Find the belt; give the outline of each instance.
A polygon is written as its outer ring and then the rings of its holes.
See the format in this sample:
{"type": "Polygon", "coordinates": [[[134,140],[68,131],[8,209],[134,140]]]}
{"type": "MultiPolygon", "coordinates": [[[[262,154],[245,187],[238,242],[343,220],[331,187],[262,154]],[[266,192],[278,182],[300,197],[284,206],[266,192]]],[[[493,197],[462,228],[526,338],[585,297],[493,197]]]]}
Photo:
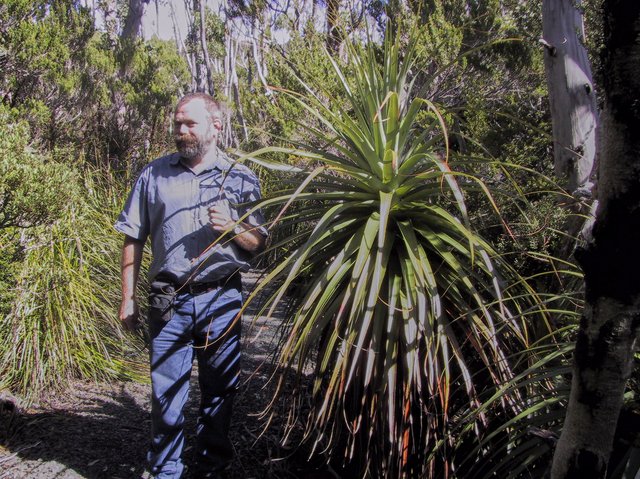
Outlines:
{"type": "Polygon", "coordinates": [[[179,293],[188,293],[193,296],[199,295],[227,285],[231,286],[235,285],[235,281],[240,277],[235,274],[215,281],[203,282],[186,283],[182,285],[176,285],[175,290],[179,293]]]}

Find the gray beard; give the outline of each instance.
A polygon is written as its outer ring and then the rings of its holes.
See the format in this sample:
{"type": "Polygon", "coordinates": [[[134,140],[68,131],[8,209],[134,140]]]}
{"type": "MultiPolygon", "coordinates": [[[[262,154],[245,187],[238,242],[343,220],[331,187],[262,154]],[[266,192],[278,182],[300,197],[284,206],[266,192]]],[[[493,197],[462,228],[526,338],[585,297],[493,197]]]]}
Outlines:
{"type": "Polygon", "coordinates": [[[196,139],[180,139],[176,138],[175,142],[177,150],[183,158],[191,160],[203,158],[205,152],[208,145],[204,142],[196,139]]]}
{"type": "Polygon", "coordinates": [[[192,160],[201,158],[204,155],[205,151],[204,145],[198,142],[194,144],[187,144],[181,143],[176,145],[178,150],[182,157],[192,160]]]}

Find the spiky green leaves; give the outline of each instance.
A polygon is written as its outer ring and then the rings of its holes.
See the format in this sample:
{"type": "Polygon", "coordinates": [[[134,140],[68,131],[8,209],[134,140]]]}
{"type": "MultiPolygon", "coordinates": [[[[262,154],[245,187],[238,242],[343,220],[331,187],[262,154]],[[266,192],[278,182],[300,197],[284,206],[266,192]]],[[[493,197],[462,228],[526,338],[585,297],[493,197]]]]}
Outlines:
{"type": "Polygon", "coordinates": [[[446,442],[452,414],[479,404],[479,391],[493,390],[514,377],[512,354],[527,345],[526,326],[520,312],[537,301],[531,289],[472,227],[465,201],[467,190],[491,191],[462,161],[450,162],[442,116],[431,102],[412,96],[409,68],[412,63],[410,48],[402,59],[400,43],[386,39],[383,65],[377,63],[373,46],[349,48],[349,75],[332,59],[336,79],[342,85],[347,103],[321,101],[327,92],[318,93],[302,81],[310,95],[295,98],[318,126],[302,125],[320,147],[297,143],[294,148],[266,148],[247,156],[268,165],[265,153],[286,153],[314,167],[300,185],[266,200],[264,205],[284,205],[273,226],[299,224],[294,245],[257,288],[250,300],[263,290],[275,287],[268,306],[271,313],[281,301],[291,301],[294,306],[278,358],[283,369],[293,368],[303,375],[313,370],[312,407],[306,419],[306,435],[329,449],[340,438],[346,458],[358,457],[376,477],[400,477],[430,467],[410,459],[423,458],[446,442]]]}

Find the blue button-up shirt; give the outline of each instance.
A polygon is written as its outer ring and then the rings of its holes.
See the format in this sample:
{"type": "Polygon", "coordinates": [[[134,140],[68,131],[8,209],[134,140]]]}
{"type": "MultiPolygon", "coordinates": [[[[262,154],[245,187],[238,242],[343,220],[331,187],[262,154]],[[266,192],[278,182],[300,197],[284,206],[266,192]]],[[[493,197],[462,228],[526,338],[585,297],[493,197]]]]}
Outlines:
{"type": "MultiPolygon", "coordinates": [[[[176,153],[157,159],[144,168],[135,184],[115,225],[117,230],[137,240],[144,241],[150,236],[153,258],[149,273],[150,280],[161,274],[179,282],[205,282],[219,280],[240,270],[245,272],[249,267],[250,254],[236,245],[230,233],[212,247],[220,235],[209,224],[208,207],[218,201],[227,202],[233,220],[237,220],[251,209],[250,203],[260,199],[260,186],[255,174],[244,165],[232,162],[220,151],[218,157],[213,165],[196,174],[180,161],[180,155],[176,153]]],[[[258,210],[241,220],[255,227],[260,233],[267,236],[262,215],[258,210]]]]}

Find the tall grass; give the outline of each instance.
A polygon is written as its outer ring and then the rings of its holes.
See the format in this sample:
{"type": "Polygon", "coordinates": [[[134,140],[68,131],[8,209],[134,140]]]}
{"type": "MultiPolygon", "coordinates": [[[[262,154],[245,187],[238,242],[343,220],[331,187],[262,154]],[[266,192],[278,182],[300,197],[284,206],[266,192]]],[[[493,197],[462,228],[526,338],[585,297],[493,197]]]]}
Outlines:
{"type": "Polygon", "coordinates": [[[113,186],[113,182],[103,176],[96,181],[97,172],[88,172],[84,176],[83,194],[76,198],[69,198],[60,219],[51,225],[25,230],[21,236],[23,259],[18,268],[13,294],[13,303],[4,317],[0,318],[0,337],[5,339],[0,345],[0,386],[9,389],[30,399],[36,398],[48,389],[64,387],[74,378],[105,380],[120,378],[140,378],[142,370],[141,341],[123,333],[117,314],[120,294],[119,260],[122,237],[111,227],[121,203],[122,195],[113,186]]]}

